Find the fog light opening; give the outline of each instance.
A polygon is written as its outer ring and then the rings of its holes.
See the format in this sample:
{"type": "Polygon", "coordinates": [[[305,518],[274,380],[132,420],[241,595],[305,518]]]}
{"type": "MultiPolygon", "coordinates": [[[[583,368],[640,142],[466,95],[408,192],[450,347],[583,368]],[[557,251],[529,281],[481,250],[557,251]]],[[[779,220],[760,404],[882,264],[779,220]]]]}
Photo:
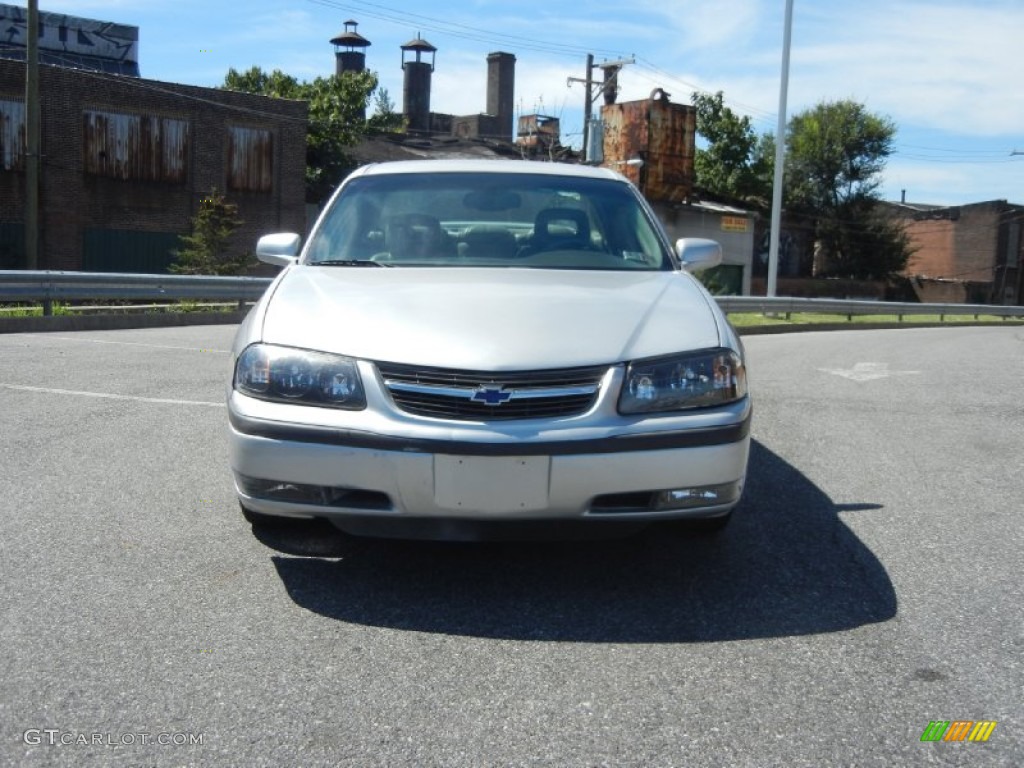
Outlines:
{"type": "Polygon", "coordinates": [[[734,481],[729,483],[664,490],[655,494],[654,505],[655,510],[671,510],[710,507],[733,503],[739,498],[740,488],[739,482],[734,481]]]}
{"type": "Polygon", "coordinates": [[[392,508],[391,500],[385,493],[345,487],[311,485],[250,477],[236,472],[236,481],[239,491],[249,497],[265,500],[331,507],[342,507],[375,510],[387,510],[392,508]]]}

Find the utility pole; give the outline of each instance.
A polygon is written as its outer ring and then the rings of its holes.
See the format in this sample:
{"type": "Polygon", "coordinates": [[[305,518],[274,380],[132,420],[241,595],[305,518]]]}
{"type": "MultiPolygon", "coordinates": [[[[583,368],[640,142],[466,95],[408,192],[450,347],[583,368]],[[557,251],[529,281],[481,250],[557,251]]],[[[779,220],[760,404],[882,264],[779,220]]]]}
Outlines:
{"type": "Polygon", "coordinates": [[[793,0],[787,0],[786,4],[782,64],[777,131],[771,219],[771,234],[766,295],[771,298],[776,295],[779,244],[781,235],[781,210],[783,189],[786,131],[786,117],[791,38],[793,0]]]}
{"type": "Polygon", "coordinates": [[[39,189],[40,127],[38,49],[38,0],[28,0],[26,94],[25,98],[26,120],[26,171],[27,193],[25,216],[25,239],[26,269],[31,270],[38,269],[39,223],[39,189]]]}
{"type": "Polygon", "coordinates": [[[593,54],[588,54],[586,62],[585,89],[584,121],[583,132],[583,154],[585,159],[589,145],[590,131],[590,123],[592,116],[592,107],[593,101],[592,97],[593,77],[593,54]]]}
{"type": "Polygon", "coordinates": [[[605,104],[614,103],[614,98],[617,93],[618,87],[617,78],[618,72],[624,65],[635,63],[635,58],[603,62],[599,65],[594,65],[594,54],[587,54],[585,78],[567,77],[567,85],[570,86],[574,83],[583,83],[585,87],[584,120],[583,133],[583,154],[586,158],[590,139],[590,127],[593,111],[593,103],[599,95],[605,94],[605,104]],[[598,89],[597,94],[593,93],[594,85],[593,72],[596,67],[604,70],[604,80],[598,89]],[[611,93],[611,102],[607,99],[611,93]]]}

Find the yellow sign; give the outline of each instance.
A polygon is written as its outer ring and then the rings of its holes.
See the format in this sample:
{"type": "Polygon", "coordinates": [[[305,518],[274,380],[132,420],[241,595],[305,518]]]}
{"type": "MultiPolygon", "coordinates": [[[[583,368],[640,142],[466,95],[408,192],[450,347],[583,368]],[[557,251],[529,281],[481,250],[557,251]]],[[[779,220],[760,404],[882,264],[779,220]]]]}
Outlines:
{"type": "Polygon", "coordinates": [[[721,230],[729,232],[748,232],[748,222],[747,217],[723,215],[721,218],[721,230]]]}

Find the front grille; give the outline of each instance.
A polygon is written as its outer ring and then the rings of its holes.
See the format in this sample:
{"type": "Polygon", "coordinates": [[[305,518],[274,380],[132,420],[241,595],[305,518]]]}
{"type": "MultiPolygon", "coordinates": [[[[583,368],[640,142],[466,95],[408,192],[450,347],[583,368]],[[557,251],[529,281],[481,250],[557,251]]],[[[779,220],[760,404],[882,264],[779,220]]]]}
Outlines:
{"type": "Polygon", "coordinates": [[[379,362],[377,367],[391,396],[398,408],[408,413],[436,418],[467,421],[518,420],[566,417],[580,414],[588,410],[596,400],[601,381],[608,369],[604,366],[550,370],[510,372],[485,372],[419,367],[379,362]]]}

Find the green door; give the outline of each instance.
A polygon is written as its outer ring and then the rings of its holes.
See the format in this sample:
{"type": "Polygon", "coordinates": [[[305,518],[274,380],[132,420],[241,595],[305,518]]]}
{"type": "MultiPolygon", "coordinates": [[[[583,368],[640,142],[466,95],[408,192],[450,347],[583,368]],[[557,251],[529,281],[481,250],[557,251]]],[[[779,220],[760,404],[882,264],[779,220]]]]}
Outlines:
{"type": "Polygon", "coordinates": [[[86,229],[84,236],[82,270],[93,272],[162,273],[168,273],[168,268],[174,261],[173,251],[180,247],[178,233],[98,229],[86,229]]]}

